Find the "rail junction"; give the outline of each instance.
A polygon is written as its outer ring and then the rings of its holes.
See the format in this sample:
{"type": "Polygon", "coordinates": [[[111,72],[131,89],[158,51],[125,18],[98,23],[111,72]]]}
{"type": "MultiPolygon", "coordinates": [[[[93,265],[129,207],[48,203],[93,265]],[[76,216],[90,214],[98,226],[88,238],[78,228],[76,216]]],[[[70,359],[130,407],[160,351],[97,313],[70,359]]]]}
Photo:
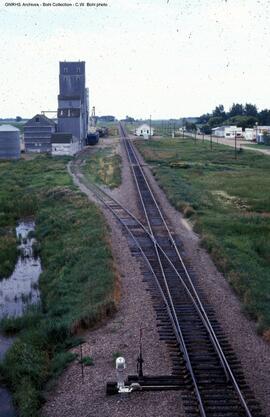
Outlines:
{"type": "MultiPolygon", "coordinates": [[[[121,140],[127,155],[137,190],[142,214],[141,221],[137,218],[119,202],[101,188],[93,184],[91,190],[104,206],[117,218],[126,234],[134,256],[139,256],[144,260],[145,270],[144,276],[148,283],[157,317],[160,339],[164,340],[168,346],[172,362],[172,374],[152,377],[143,375],[142,358],[138,357],[138,375],[128,377],[126,384],[127,391],[137,390],[180,389],[187,416],[194,417],[263,417],[260,407],[246,382],[240,363],[215,317],[214,311],[208,303],[202,288],[197,285],[196,277],[185,264],[181,254],[181,244],[177,236],[172,233],[150,186],[133,144],[126,133],[124,126],[120,123],[119,128],[121,140]]],[[[116,383],[108,383],[107,392],[112,394],[118,392],[116,383]]],[[[78,173],[80,158],[72,169],[78,173]]]]}

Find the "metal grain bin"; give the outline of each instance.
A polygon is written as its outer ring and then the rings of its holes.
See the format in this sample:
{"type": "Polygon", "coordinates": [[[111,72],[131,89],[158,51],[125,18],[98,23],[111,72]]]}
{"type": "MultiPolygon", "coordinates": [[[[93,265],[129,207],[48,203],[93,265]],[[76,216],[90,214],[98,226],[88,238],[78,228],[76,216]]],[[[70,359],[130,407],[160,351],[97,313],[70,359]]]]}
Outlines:
{"type": "Polygon", "coordinates": [[[1,125],[0,128],[0,159],[19,159],[20,157],[20,130],[10,125],[1,125]]]}

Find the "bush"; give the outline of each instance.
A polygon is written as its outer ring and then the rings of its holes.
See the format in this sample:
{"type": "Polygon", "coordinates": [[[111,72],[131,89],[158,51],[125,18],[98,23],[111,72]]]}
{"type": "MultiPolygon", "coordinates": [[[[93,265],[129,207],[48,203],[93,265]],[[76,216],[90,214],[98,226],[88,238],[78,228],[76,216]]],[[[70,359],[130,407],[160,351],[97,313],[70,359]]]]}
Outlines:
{"type": "Polygon", "coordinates": [[[87,366],[93,366],[94,364],[93,358],[89,356],[84,356],[79,362],[84,365],[87,366]]]}

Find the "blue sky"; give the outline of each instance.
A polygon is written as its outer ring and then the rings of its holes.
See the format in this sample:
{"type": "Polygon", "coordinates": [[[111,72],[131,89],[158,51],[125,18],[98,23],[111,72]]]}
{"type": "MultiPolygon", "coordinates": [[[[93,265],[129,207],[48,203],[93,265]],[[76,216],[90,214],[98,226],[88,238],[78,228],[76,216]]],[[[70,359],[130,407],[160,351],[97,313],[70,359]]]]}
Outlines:
{"type": "Polygon", "coordinates": [[[223,103],[227,109],[233,102],[255,102],[260,109],[270,107],[270,2],[266,0],[118,0],[108,0],[108,7],[47,7],[6,7],[4,1],[0,0],[0,23],[1,37],[0,74],[1,86],[0,117],[19,115],[29,117],[43,110],[55,110],[57,106],[58,82],[58,61],[63,60],[86,60],[87,84],[90,90],[90,106],[95,105],[98,114],[113,114],[119,117],[127,115],[144,118],[152,114],[153,118],[178,117],[198,115],[211,110],[217,105],[223,103]]]}

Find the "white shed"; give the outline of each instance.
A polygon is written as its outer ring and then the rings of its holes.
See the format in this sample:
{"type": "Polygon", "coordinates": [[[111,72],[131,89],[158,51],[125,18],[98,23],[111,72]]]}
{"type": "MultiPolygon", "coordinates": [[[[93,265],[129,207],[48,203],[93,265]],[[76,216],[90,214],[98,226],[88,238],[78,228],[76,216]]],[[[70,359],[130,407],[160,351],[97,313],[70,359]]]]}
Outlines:
{"type": "Polygon", "coordinates": [[[72,156],[79,152],[80,148],[80,144],[78,138],[69,133],[54,133],[56,134],[52,134],[51,143],[52,141],[52,155],[56,156],[61,155],[65,155],[72,156]]]}
{"type": "Polygon", "coordinates": [[[245,140],[251,141],[256,138],[256,134],[255,129],[251,128],[245,128],[245,132],[243,134],[245,140]]]}
{"type": "Polygon", "coordinates": [[[212,134],[215,136],[221,137],[228,138],[228,139],[238,137],[242,137],[243,134],[242,129],[241,127],[233,126],[223,126],[219,127],[212,129],[212,134]]]}
{"type": "Polygon", "coordinates": [[[150,131],[150,126],[147,124],[143,124],[136,128],[135,132],[136,136],[143,136],[143,137],[148,139],[150,135],[153,136],[154,132],[154,130],[151,126],[151,134],[150,131]]]}

